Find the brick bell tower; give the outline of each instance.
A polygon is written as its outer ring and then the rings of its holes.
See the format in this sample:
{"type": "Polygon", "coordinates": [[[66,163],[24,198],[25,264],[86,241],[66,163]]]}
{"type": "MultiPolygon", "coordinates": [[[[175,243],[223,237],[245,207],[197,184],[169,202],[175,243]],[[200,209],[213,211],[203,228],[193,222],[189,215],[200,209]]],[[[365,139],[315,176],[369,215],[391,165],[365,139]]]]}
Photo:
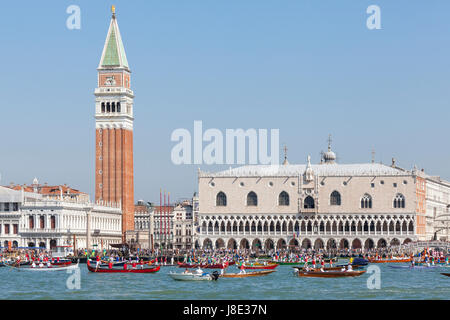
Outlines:
{"type": "Polygon", "coordinates": [[[112,11],[112,16],[98,69],[98,83],[95,93],[96,107],[95,111],[96,131],[96,159],[95,164],[96,170],[95,179],[96,183],[95,192],[95,200],[107,203],[122,203],[122,233],[124,242],[126,232],[134,229],[134,189],[133,166],[133,92],[130,88],[130,71],[113,6],[112,11]]]}

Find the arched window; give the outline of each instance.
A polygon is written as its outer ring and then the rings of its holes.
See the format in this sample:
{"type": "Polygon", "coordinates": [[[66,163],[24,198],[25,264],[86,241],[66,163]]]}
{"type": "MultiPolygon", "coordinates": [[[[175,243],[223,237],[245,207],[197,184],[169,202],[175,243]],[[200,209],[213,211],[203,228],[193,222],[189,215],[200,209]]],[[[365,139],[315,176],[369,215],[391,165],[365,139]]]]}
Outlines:
{"type": "Polygon", "coordinates": [[[330,196],[330,205],[341,205],[341,196],[339,192],[335,191],[333,191],[330,196]]]}
{"type": "Polygon", "coordinates": [[[112,102],[111,107],[111,112],[113,112],[114,114],[115,110],[115,102],[112,102]]]}
{"type": "Polygon", "coordinates": [[[397,194],[395,198],[394,199],[394,203],[393,201],[394,208],[405,208],[405,197],[401,194],[397,194]]]}
{"type": "Polygon", "coordinates": [[[107,113],[111,112],[110,105],[109,101],[108,103],[107,101],[106,108],[107,113]]]}
{"type": "Polygon", "coordinates": [[[116,107],[117,105],[117,112],[120,113],[121,111],[120,101],[119,103],[118,101],[116,107]]]}
{"type": "Polygon", "coordinates": [[[304,201],[304,209],[311,209],[315,208],[315,202],[314,200],[311,196],[307,196],[304,201]]]}
{"type": "Polygon", "coordinates": [[[372,199],[370,195],[369,194],[365,194],[361,199],[361,208],[372,208],[372,199]]]}
{"type": "Polygon", "coordinates": [[[219,192],[216,197],[216,206],[226,206],[227,204],[227,198],[225,194],[226,193],[220,192],[219,192]]]}
{"type": "Polygon", "coordinates": [[[104,113],[105,113],[105,104],[103,101],[101,104],[101,112],[104,113]]]}
{"type": "Polygon", "coordinates": [[[284,191],[280,193],[279,198],[279,206],[289,206],[289,194],[286,192],[284,191]]]}
{"type": "Polygon", "coordinates": [[[257,196],[255,192],[251,191],[253,192],[250,192],[247,196],[247,206],[257,206],[258,202],[257,200],[257,196]]]}

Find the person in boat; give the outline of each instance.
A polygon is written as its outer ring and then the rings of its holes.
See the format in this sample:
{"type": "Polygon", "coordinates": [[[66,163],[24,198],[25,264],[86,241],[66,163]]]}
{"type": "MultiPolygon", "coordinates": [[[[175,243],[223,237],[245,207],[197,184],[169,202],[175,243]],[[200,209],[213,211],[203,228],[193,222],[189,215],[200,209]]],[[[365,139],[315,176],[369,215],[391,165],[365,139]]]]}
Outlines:
{"type": "Polygon", "coordinates": [[[348,273],[349,272],[353,271],[352,266],[350,263],[347,268],[348,273]]]}
{"type": "Polygon", "coordinates": [[[111,261],[109,261],[108,266],[109,269],[112,269],[113,265],[111,261]]]}
{"type": "Polygon", "coordinates": [[[36,266],[36,264],[34,260],[33,260],[32,264],[32,268],[35,268],[36,266]]]}
{"type": "Polygon", "coordinates": [[[200,266],[196,269],[196,273],[199,274],[203,274],[203,271],[200,267],[200,266]]]}
{"type": "Polygon", "coordinates": [[[43,262],[41,261],[40,260],[39,267],[39,268],[43,268],[44,266],[43,262]]]}
{"type": "Polygon", "coordinates": [[[240,270],[240,274],[245,274],[246,273],[244,265],[242,263],[240,270]]]}
{"type": "Polygon", "coordinates": [[[188,271],[187,267],[183,273],[185,274],[189,273],[189,269],[188,271]]]}

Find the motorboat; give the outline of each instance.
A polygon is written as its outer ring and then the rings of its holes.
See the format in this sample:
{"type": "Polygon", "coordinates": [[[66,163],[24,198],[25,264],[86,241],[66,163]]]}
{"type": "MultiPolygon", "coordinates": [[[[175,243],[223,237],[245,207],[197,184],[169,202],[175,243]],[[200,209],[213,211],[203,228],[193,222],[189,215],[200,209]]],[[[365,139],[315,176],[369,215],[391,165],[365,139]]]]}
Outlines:
{"type": "Polygon", "coordinates": [[[216,270],[212,273],[208,273],[204,272],[200,269],[196,270],[192,272],[190,271],[186,271],[182,273],[175,273],[171,272],[168,274],[172,279],[180,281],[214,281],[218,279],[220,275],[216,270]]]}

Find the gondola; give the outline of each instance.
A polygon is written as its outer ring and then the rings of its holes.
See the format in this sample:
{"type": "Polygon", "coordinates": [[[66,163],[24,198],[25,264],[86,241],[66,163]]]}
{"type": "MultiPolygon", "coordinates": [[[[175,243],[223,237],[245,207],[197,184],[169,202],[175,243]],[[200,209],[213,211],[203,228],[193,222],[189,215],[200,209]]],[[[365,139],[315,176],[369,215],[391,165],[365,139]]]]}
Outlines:
{"type": "Polygon", "coordinates": [[[313,277],[328,278],[349,277],[353,277],[360,276],[366,272],[365,270],[363,271],[323,271],[325,272],[319,271],[300,271],[296,274],[300,277],[313,277]]]}
{"type": "Polygon", "coordinates": [[[130,267],[126,269],[122,268],[111,268],[98,267],[98,268],[91,266],[89,259],[87,262],[87,267],[90,272],[101,273],[154,273],[159,271],[161,267],[161,266],[150,267],[138,268],[134,269],[130,267]]]}
{"type": "Polygon", "coordinates": [[[252,272],[246,273],[232,273],[224,274],[220,275],[220,277],[227,278],[241,278],[258,276],[262,276],[267,275],[271,273],[275,272],[275,270],[263,270],[261,271],[252,272]]]}
{"type": "Polygon", "coordinates": [[[445,276],[450,277],[450,273],[440,273],[445,276]]]}

